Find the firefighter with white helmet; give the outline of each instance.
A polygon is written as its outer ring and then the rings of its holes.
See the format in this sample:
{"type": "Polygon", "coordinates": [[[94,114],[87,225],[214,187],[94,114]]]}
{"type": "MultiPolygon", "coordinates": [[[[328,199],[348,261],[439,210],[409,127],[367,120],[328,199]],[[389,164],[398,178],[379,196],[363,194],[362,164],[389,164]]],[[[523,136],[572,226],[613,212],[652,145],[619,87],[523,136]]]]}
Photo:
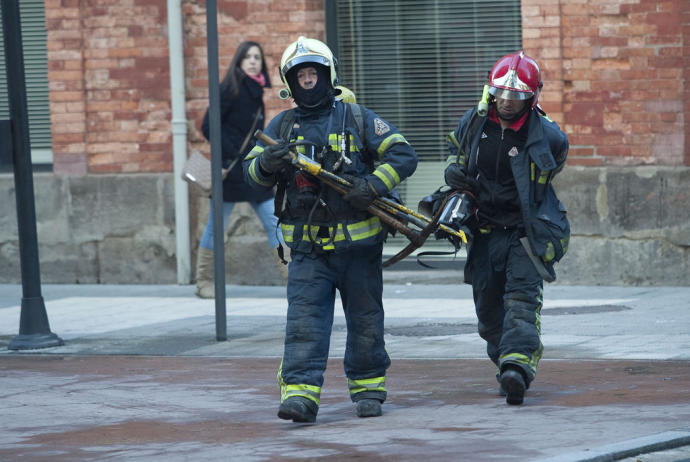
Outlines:
{"type": "Polygon", "coordinates": [[[363,106],[338,99],[336,61],[330,49],[319,40],[301,37],[286,48],[280,63],[280,75],[286,87],[280,97],[293,99],[297,107],[278,114],[268,125],[264,134],[280,142],[267,146],[260,140],[244,160],[246,182],[259,189],[270,189],[277,185],[276,208],[284,241],[291,251],[287,288],[288,307],[284,354],[278,376],[281,391],[280,418],[300,422],[314,422],[319,408],[323,374],[326,368],[334,313],[335,291],[340,291],[347,327],[347,338],[344,365],[351,400],[356,403],[356,414],[361,417],[374,417],[382,414],[381,406],[387,395],[385,380],[390,361],[384,346],[382,292],[382,246],[388,230],[385,224],[366,210],[377,197],[391,194],[396,186],[413,173],[417,164],[416,152],[394,126],[363,106]],[[321,164],[322,168],[347,179],[353,186],[344,196],[292,165],[291,149],[321,164]]]}
{"type": "Polygon", "coordinates": [[[555,280],[554,263],[562,257],[567,249],[570,229],[564,205],[557,199],[551,180],[564,166],[568,150],[568,138],[556,123],[547,118],[538,105],[542,85],[541,74],[536,62],[521,51],[501,57],[491,69],[488,84],[488,115],[483,115],[473,108],[462,117],[457,128],[448,135],[449,155],[445,172],[445,182],[454,189],[467,192],[476,198],[477,212],[465,269],[465,282],[472,284],[480,336],[487,342],[487,354],[498,367],[497,379],[508,404],[522,404],[525,391],[536,376],[537,366],[543,351],[540,335],[540,312],[542,305],[543,281],[555,280]]]}

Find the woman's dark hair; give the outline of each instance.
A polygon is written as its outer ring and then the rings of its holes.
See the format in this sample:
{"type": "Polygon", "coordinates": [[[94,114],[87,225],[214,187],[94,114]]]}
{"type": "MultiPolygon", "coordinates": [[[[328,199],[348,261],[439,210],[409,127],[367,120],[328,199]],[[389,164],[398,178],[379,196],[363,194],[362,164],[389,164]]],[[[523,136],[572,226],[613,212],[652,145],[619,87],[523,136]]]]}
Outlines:
{"type": "Polygon", "coordinates": [[[255,46],[258,47],[261,53],[262,69],[261,73],[263,74],[266,80],[266,87],[270,87],[270,79],[266,69],[267,69],[263,49],[259,43],[252,41],[246,41],[241,43],[240,43],[230,64],[225,76],[220,84],[221,90],[229,90],[231,95],[233,98],[237,96],[239,92],[239,84],[244,75],[245,75],[241,68],[241,62],[246,56],[250,48],[255,46]]]}

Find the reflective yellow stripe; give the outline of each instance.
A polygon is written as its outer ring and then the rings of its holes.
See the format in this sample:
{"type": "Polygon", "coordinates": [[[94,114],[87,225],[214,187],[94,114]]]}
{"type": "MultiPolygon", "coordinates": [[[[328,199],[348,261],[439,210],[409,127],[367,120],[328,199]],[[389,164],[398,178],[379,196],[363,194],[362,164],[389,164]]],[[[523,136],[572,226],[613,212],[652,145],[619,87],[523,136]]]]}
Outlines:
{"type": "Polygon", "coordinates": [[[338,152],[339,150],[340,136],[336,134],[329,134],[328,137],[328,144],[329,144],[332,151],[338,152]]]}
{"type": "MultiPolygon", "coordinates": [[[[324,238],[318,237],[319,232],[321,227],[317,225],[311,225],[311,236],[313,236],[313,242],[317,245],[321,245],[325,242],[329,241],[331,238],[324,238]]],[[[338,224],[333,242],[345,240],[345,236],[343,231],[342,224],[338,224]]],[[[309,230],[306,224],[303,226],[302,241],[312,241],[312,237],[310,237],[309,230]]],[[[334,245],[332,244],[321,246],[326,250],[330,250],[334,248],[334,245]]],[[[331,236],[333,232],[333,227],[328,227],[328,236],[331,236]]]]}
{"type": "Polygon", "coordinates": [[[460,146],[460,144],[455,135],[454,131],[451,131],[447,137],[447,142],[448,142],[454,145],[459,148],[460,146]]]}
{"type": "Polygon", "coordinates": [[[534,162],[530,162],[530,180],[533,181],[534,181],[535,177],[535,166],[534,162]]]}
{"type": "Polygon", "coordinates": [[[289,242],[293,242],[293,238],[294,230],[295,226],[289,224],[281,223],[280,225],[283,236],[286,243],[289,242]]]}
{"type": "Polygon", "coordinates": [[[382,141],[377,150],[378,157],[381,159],[384,153],[391,145],[399,143],[409,144],[404,137],[400,134],[393,134],[382,141]]]}
{"type": "Polygon", "coordinates": [[[362,392],[369,391],[379,391],[384,392],[386,391],[385,384],[385,376],[383,377],[379,377],[366,379],[362,379],[354,380],[348,379],[348,388],[351,395],[362,392]]]}
{"type": "Polygon", "coordinates": [[[282,376],[282,360],[277,375],[277,380],[280,386],[281,392],[281,403],[286,399],[293,396],[301,396],[310,399],[318,405],[320,404],[320,396],[321,388],[316,386],[304,384],[286,384],[282,376]]]}
{"type": "Polygon", "coordinates": [[[375,235],[382,231],[381,223],[379,218],[374,216],[366,220],[348,225],[347,229],[352,241],[362,240],[375,235]]]}
{"type": "Polygon", "coordinates": [[[350,148],[350,152],[359,152],[359,149],[355,142],[354,138],[352,134],[349,135],[350,148]]]}
{"type": "MultiPolygon", "coordinates": [[[[327,245],[323,245],[322,248],[324,250],[334,250],[335,246],[334,243],[337,242],[342,241],[346,239],[343,229],[342,224],[339,223],[337,227],[335,236],[333,242],[327,245]]],[[[328,227],[329,237],[333,231],[333,227],[328,227]]]]}
{"type": "MultiPolygon", "coordinates": [[[[554,259],[556,256],[555,248],[552,242],[547,242],[546,249],[543,256],[541,257],[543,261],[547,262],[547,263],[554,259]]],[[[569,238],[567,236],[559,240],[563,254],[567,252],[569,244],[569,238]]]]}
{"type": "Polygon", "coordinates": [[[458,157],[455,155],[451,155],[446,159],[446,163],[445,166],[447,167],[458,162],[457,161],[458,157]]]}
{"type": "Polygon", "coordinates": [[[542,184],[546,184],[548,179],[550,175],[550,171],[546,170],[548,171],[542,171],[538,179],[538,183],[542,184]]]}
{"type": "Polygon", "coordinates": [[[253,158],[248,168],[248,172],[251,179],[259,185],[269,187],[273,186],[274,181],[269,180],[265,180],[260,177],[259,164],[259,158],[253,158]]]}
{"type": "Polygon", "coordinates": [[[249,160],[257,157],[264,151],[264,147],[256,146],[246,155],[244,160],[249,160]]]}
{"type": "MultiPolygon", "coordinates": [[[[533,354],[531,358],[523,354],[519,353],[509,353],[511,354],[504,355],[500,357],[499,362],[500,364],[504,364],[505,362],[509,362],[521,364],[527,366],[531,370],[533,375],[536,375],[537,364],[540,358],[541,358],[541,354],[533,354]]],[[[539,352],[538,349],[535,353],[539,352]]]]}
{"type": "MultiPolygon", "coordinates": [[[[379,218],[374,216],[369,219],[347,225],[348,232],[352,241],[359,241],[374,236],[382,231],[382,226],[379,218]]],[[[343,224],[338,222],[333,242],[321,247],[325,250],[332,250],[335,248],[334,243],[346,240],[346,236],[343,230],[343,224]]],[[[287,243],[295,242],[295,225],[282,223],[280,225],[284,240],[287,243]]],[[[311,234],[315,239],[314,244],[319,245],[328,242],[329,238],[318,238],[317,236],[321,227],[317,225],[311,225],[311,234]]],[[[309,229],[305,223],[302,228],[302,235],[301,239],[304,241],[311,241],[309,234],[309,229]]],[[[328,227],[328,236],[332,235],[334,227],[328,227]]]]}
{"type": "MultiPolygon", "coordinates": [[[[306,146],[302,145],[295,146],[298,153],[306,155],[306,146]]],[[[297,137],[297,141],[301,141],[304,140],[304,137],[300,135],[300,136],[297,137]]]]}
{"type": "Polygon", "coordinates": [[[304,384],[289,384],[281,387],[281,402],[290,397],[297,396],[301,396],[309,399],[313,401],[319,406],[320,400],[320,396],[321,388],[315,386],[304,384]]]}
{"type": "Polygon", "coordinates": [[[400,176],[390,164],[381,164],[374,171],[374,175],[379,179],[385,184],[389,191],[396,187],[400,182],[400,176]]]}
{"type": "MultiPolygon", "coordinates": [[[[337,152],[341,152],[342,142],[343,138],[341,134],[332,134],[334,133],[328,135],[328,143],[332,151],[337,152]]],[[[359,151],[354,141],[353,135],[349,133],[348,137],[350,146],[350,152],[357,152],[359,151]]]]}
{"type": "Polygon", "coordinates": [[[548,242],[546,248],[545,252],[542,258],[545,262],[549,262],[555,258],[555,250],[554,246],[552,242],[548,242]]]}

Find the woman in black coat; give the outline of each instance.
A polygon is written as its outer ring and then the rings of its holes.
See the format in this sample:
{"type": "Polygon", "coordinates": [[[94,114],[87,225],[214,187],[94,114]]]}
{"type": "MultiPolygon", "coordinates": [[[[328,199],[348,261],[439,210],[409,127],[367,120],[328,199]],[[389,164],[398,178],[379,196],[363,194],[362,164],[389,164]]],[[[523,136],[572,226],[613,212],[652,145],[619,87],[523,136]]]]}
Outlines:
{"type": "MultiPolygon", "coordinates": [[[[263,224],[271,249],[280,246],[277,234],[277,218],[274,214],[273,191],[258,191],[251,188],[243,181],[242,160],[254,145],[253,134],[255,130],[264,128],[265,110],[263,99],[263,89],[270,86],[262,47],[257,42],[247,41],[239,45],[226,74],[220,85],[221,111],[221,136],[223,169],[231,169],[223,182],[223,230],[227,226],[231,212],[237,202],[249,202],[263,224]]],[[[196,294],[202,298],[214,298],[213,269],[213,214],[209,211],[209,218],[201,239],[197,260],[197,285],[196,294]]],[[[209,121],[209,114],[207,110],[202,123],[202,131],[207,140],[210,138],[209,121]]]]}

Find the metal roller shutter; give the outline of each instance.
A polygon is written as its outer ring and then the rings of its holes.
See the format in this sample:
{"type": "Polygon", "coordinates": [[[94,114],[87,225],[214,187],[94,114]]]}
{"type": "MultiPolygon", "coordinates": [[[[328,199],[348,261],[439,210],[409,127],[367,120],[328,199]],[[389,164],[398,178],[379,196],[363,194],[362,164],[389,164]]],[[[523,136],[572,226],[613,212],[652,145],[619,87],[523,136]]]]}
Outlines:
{"type": "MultiPolygon", "coordinates": [[[[22,26],[23,56],[24,60],[27,98],[27,107],[29,115],[29,125],[33,163],[52,163],[52,149],[48,82],[45,16],[44,0],[23,0],[19,3],[22,26]]],[[[4,40],[0,49],[0,119],[9,119],[9,114],[5,67],[4,40]]],[[[2,36],[2,12],[0,7],[0,36],[2,36]]]]}
{"type": "Polygon", "coordinates": [[[468,0],[336,0],[326,2],[327,40],[337,57],[340,83],[352,89],[360,102],[397,126],[419,154],[420,162],[416,173],[400,186],[400,192],[408,206],[416,208],[418,201],[443,183],[442,173],[447,151],[445,140],[447,134],[455,128],[462,114],[478,102],[489,71],[498,58],[521,48],[521,14],[520,1],[468,0]]]}

